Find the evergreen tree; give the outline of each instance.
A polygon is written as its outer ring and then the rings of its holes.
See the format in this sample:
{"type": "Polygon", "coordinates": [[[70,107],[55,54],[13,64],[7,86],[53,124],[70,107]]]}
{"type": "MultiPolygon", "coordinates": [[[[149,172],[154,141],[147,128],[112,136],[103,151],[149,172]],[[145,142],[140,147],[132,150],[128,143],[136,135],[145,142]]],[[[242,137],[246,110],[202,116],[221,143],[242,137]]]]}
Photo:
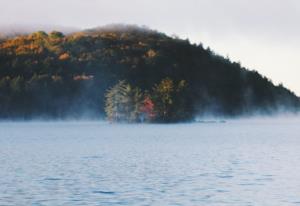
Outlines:
{"type": "Polygon", "coordinates": [[[134,88],[129,84],[124,81],[121,81],[117,83],[117,84],[107,91],[106,96],[106,105],[105,109],[107,116],[108,120],[120,122],[121,121],[131,122],[135,122],[139,121],[140,116],[141,112],[140,110],[142,103],[143,99],[143,95],[140,89],[138,88],[134,88]]]}

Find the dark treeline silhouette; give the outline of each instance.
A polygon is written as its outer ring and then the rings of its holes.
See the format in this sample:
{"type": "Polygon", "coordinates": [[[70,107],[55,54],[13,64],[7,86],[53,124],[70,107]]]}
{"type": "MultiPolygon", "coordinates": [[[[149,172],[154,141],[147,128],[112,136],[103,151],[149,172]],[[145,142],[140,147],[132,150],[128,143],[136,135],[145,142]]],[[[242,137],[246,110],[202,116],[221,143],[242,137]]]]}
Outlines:
{"type": "MultiPolygon", "coordinates": [[[[88,117],[105,117],[105,96],[108,90],[122,80],[142,91],[150,91],[166,78],[175,82],[185,81],[186,87],[181,96],[176,95],[176,99],[185,99],[184,104],[177,105],[173,111],[185,111],[186,116],[179,118],[174,118],[174,122],[186,119],[191,119],[197,115],[205,114],[211,112],[217,115],[233,116],[240,115],[250,115],[257,111],[267,114],[281,110],[298,111],[299,105],[299,98],[293,93],[281,85],[276,86],[268,79],[257,72],[245,69],[240,64],[218,55],[200,45],[192,44],[187,40],[170,37],[162,33],[145,28],[119,25],[88,30],[67,35],[60,32],[45,33],[41,31],[26,35],[0,40],[0,118],[33,118],[38,117],[53,118],[80,117],[84,115],[88,117]]],[[[156,95],[153,100],[154,103],[160,97],[156,95]]],[[[178,116],[176,112],[171,114],[178,116]]]]}

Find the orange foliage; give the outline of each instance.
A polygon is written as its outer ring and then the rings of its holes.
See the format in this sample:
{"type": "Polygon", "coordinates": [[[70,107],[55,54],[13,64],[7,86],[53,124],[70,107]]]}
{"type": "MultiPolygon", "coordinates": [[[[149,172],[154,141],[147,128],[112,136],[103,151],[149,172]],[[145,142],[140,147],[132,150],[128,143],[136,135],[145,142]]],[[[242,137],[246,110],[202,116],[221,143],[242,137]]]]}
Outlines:
{"type": "Polygon", "coordinates": [[[153,58],[158,55],[157,54],[153,49],[151,49],[146,53],[148,54],[146,54],[148,58],[153,58]]]}
{"type": "Polygon", "coordinates": [[[69,59],[70,57],[71,56],[67,53],[64,53],[59,56],[59,60],[64,61],[69,59]]]}

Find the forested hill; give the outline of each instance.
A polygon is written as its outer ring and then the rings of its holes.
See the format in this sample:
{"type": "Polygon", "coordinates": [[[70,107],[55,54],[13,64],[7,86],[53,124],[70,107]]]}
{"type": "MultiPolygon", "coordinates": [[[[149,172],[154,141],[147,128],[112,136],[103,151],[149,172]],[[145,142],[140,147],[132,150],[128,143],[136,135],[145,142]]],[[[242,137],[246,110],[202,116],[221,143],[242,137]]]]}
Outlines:
{"type": "Polygon", "coordinates": [[[171,112],[183,111],[184,115],[178,116],[174,120],[192,119],[194,116],[210,113],[227,116],[248,115],[258,112],[267,114],[282,110],[297,111],[299,107],[299,98],[293,93],[281,85],[275,86],[268,78],[261,76],[258,72],[245,69],[240,64],[218,55],[200,45],[192,44],[188,41],[168,36],[153,30],[132,26],[119,26],[93,29],[66,35],[57,31],[46,33],[41,31],[27,35],[0,40],[0,118],[24,118],[45,117],[54,118],[77,117],[104,117],[105,99],[105,94],[107,90],[122,80],[147,93],[151,93],[153,87],[166,78],[175,82],[184,80],[186,87],[184,92],[174,97],[170,97],[171,93],[166,94],[169,99],[168,104],[172,105],[171,112]],[[184,99],[184,103],[178,103],[176,99],[184,99]]]}

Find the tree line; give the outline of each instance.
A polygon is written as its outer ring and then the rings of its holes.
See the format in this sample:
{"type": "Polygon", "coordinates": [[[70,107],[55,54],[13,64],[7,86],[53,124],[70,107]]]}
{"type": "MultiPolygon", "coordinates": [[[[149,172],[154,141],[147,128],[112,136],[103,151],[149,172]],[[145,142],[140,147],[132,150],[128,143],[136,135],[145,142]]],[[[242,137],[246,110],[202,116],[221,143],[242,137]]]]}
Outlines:
{"type": "MultiPolygon", "coordinates": [[[[104,118],[106,113],[108,89],[125,80],[126,88],[130,85],[130,91],[128,95],[134,95],[138,100],[140,95],[149,105],[153,104],[155,117],[152,121],[181,121],[203,115],[210,112],[222,116],[250,115],[258,111],[268,114],[284,109],[292,112],[299,111],[299,98],[291,91],[281,85],[274,85],[271,80],[261,75],[256,71],[245,68],[239,64],[216,54],[210,48],[205,48],[200,44],[192,44],[187,40],[170,37],[164,34],[153,30],[131,26],[122,26],[111,28],[98,28],[66,35],[57,31],[48,33],[41,31],[26,35],[22,35],[12,38],[8,38],[0,40],[0,118],[28,118],[43,117],[47,118],[86,117],[104,118]]],[[[137,112],[132,112],[131,119],[141,116],[140,106],[135,105],[137,112]]]]}

